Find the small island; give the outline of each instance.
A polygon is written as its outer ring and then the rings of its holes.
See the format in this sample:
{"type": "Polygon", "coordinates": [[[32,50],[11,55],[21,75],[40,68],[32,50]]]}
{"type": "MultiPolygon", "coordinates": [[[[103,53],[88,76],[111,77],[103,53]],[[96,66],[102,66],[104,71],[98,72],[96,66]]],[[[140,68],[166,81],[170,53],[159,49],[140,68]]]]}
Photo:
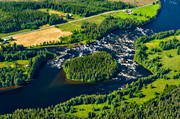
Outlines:
{"type": "Polygon", "coordinates": [[[90,55],[81,57],[75,58],[65,61],[64,65],[63,63],[63,68],[65,72],[68,79],[76,81],[89,82],[96,82],[104,80],[108,80],[114,76],[118,68],[118,64],[116,60],[108,53],[103,51],[99,52],[96,52],[90,55]]]}

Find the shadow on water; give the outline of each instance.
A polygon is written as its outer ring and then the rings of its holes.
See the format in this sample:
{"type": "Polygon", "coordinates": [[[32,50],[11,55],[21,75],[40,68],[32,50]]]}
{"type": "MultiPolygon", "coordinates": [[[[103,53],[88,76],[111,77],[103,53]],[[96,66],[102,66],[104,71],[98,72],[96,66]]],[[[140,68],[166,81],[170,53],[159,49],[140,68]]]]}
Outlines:
{"type": "MultiPolygon", "coordinates": [[[[67,100],[73,97],[78,96],[82,94],[88,94],[107,93],[116,89],[121,86],[122,82],[122,81],[118,80],[114,80],[112,81],[99,83],[89,84],[73,84],[72,81],[69,85],[65,79],[65,76],[63,72],[60,72],[60,70],[52,68],[47,65],[45,65],[41,70],[37,79],[33,80],[30,84],[25,87],[14,90],[6,93],[0,94],[0,112],[1,114],[5,113],[9,113],[13,111],[18,108],[29,108],[46,107],[52,105],[54,105],[67,100]]],[[[178,0],[164,0],[166,1],[162,1],[162,9],[157,19],[150,24],[144,27],[147,29],[151,29],[155,32],[158,32],[166,30],[176,29],[180,28],[180,23],[179,25],[180,17],[180,1],[178,0]]],[[[145,70],[142,68],[138,68],[138,72],[146,74],[145,70]]]]}

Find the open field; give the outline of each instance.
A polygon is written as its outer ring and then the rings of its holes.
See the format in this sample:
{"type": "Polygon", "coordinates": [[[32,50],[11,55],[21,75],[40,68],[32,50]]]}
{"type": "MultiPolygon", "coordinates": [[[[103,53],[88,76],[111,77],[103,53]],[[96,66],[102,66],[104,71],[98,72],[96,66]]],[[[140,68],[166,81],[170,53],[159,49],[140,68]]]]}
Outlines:
{"type": "MultiPolygon", "coordinates": [[[[161,52],[149,55],[148,54],[148,59],[150,60],[154,60],[152,59],[158,57],[162,58],[160,60],[163,66],[162,67],[166,69],[169,68],[171,70],[168,74],[169,77],[172,78],[174,77],[172,76],[178,75],[178,74],[180,71],[180,55],[177,55],[177,49],[172,49],[168,50],[162,50],[161,52]]],[[[148,48],[147,53],[151,51],[150,50],[153,48],[156,48],[161,49],[161,46],[160,48],[159,43],[162,41],[166,41],[171,40],[175,37],[180,41],[180,35],[177,36],[173,36],[167,37],[163,39],[156,39],[149,42],[145,44],[148,48]]]]}
{"type": "Polygon", "coordinates": [[[127,3],[129,3],[133,5],[139,6],[143,5],[150,4],[156,1],[157,0],[108,0],[111,1],[118,1],[116,2],[121,1],[127,3]]]}
{"type": "MultiPolygon", "coordinates": [[[[61,16],[65,14],[66,14],[68,13],[64,13],[64,12],[51,9],[39,9],[39,11],[47,13],[49,13],[49,15],[56,14],[59,16],[61,16]]],[[[78,15],[75,15],[71,13],[68,14],[72,14],[73,15],[71,19],[66,19],[68,18],[64,17],[63,18],[68,21],[77,20],[81,18],[84,18],[78,15]]]]}
{"type": "Polygon", "coordinates": [[[18,61],[9,62],[5,61],[7,62],[0,62],[0,68],[4,67],[8,67],[9,66],[13,68],[14,68],[16,64],[18,67],[18,65],[22,67],[24,67],[29,64],[29,61],[27,60],[16,60],[18,61]]]}
{"type": "Polygon", "coordinates": [[[148,85],[147,84],[147,88],[143,88],[140,92],[144,95],[145,95],[144,97],[140,98],[136,97],[132,98],[130,98],[127,96],[125,96],[127,102],[136,102],[138,104],[143,104],[143,103],[148,101],[156,97],[158,95],[154,94],[157,93],[161,94],[162,93],[164,89],[167,84],[170,85],[178,85],[176,86],[180,85],[180,80],[171,79],[169,80],[161,79],[157,79],[157,80],[148,85]]]}
{"type": "Polygon", "coordinates": [[[60,40],[58,38],[62,36],[63,38],[63,36],[67,36],[71,34],[71,32],[64,32],[57,28],[53,27],[51,28],[50,28],[38,31],[28,33],[24,34],[17,35],[12,38],[16,39],[15,43],[24,45],[25,46],[31,46],[37,44],[38,44],[45,42],[52,41],[56,41],[60,40]]]}

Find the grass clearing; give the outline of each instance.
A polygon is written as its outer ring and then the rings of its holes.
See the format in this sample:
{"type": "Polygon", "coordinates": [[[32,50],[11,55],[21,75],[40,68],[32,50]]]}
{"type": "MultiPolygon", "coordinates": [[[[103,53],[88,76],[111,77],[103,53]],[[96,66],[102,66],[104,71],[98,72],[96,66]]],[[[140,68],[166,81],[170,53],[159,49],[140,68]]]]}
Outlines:
{"type": "Polygon", "coordinates": [[[99,24],[105,19],[105,15],[101,15],[99,16],[93,17],[86,19],[74,22],[67,23],[58,25],[57,27],[63,31],[71,31],[72,33],[72,31],[81,29],[81,26],[83,22],[89,22],[99,24]]]}
{"type": "Polygon", "coordinates": [[[166,41],[171,40],[175,37],[180,40],[180,35],[176,36],[172,36],[161,39],[155,39],[147,43],[144,44],[148,47],[148,50],[146,51],[147,53],[151,52],[151,51],[152,48],[156,48],[161,49],[162,51],[158,53],[153,54],[149,54],[148,57],[149,60],[153,60],[153,58],[160,57],[160,60],[163,65],[162,67],[166,69],[169,68],[171,71],[166,75],[170,77],[170,78],[174,78],[172,77],[176,75],[180,72],[180,55],[177,55],[177,49],[163,50],[162,49],[162,48],[159,47],[159,43],[162,41],[166,41]]]}
{"type": "Polygon", "coordinates": [[[85,17],[81,17],[81,16],[70,13],[64,13],[64,12],[51,9],[47,9],[43,8],[45,9],[39,9],[39,11],[49,13],[49,15],[56,14],[59,16],[65,15],[68,14],[72,14],[72,16],[73,14],[72,19],[68,19],[65,17],[63,17],[64,19],[68,21],[77,20],[85,17]]]}
{"type": "Polygon", "coordinates": [[[22,67],[27,67],[25,66],[29,64],[29,61],[27,60],[15,60],[17,61],[10,62],[6,61],[4,62],[0,62],[0,68],[6,67],[11,66],[9,67],[15,68],[16,65],[22,67]]]}
{"type": "Polygon", "coordinates": [[[152,84],[147,85],[147,88],[142,87],[144,88],[141,90],[141,93],[145,95],[144,97],[140,98],[136,97],[132,98],[128,98],[128,96],[125,96],[127,102],[136,102],[138,104],[143,104],[145,102],[149,101],[149,100],[154,98],[158,95],[154,94],[157,93],[161,94],[163,91],[166,85],[166,84],[171,85],[178,85],[176,86],[180,85],[180,80],[178,79],[172,79],[168,80],[162,79],[157,79],[156,81],[152,82],[152,84]]]}
{"type": "Polygon", "coordinates": [[[133,13],[135,13],[139,15],[142,14],[140,15],[151,17],[155,16],[157,13],[157,8],[158,10],[160,6],[158,5],[160,4],[154,4],[156,5],[151,5],[139,8],[135,9],[132,9],[133,13]]]}
{"type": "MultiPolygon", "coordinates": [[[[143,87],[141,91],[140,92],[145,95],[143,98],[133,97],[135,98],[128,98],[128,96],[125,96],[125,97],[127,100],[127,102],[134,102],[134,101],[140,104],[145,102],[156,97],[157,93],[161,94],[162,93],[164,89],[167,84],[170,85],[180,85],[180,77],[179,77],[175,79],[174,76],[176,76],[180,74],[180,55],[177,54],[177,50],[176,48],[167,50],[163,50],[159,45],[160,42],[163,41],[165,42],[171,40],[175,37],[180,41],[180,35],[175,36],[173,35],[168,37],[160,39],[155,39],[148,42],[144,44],[147,48],[148,48],[146,52],[148,56],[146,60],[147,60],[147,62],[152,61],[156,58],[159,57],[159,59],[157,62],[161,63],[163,65],[159,68],[164,69],[170,69],[170,72],[162,75],[164,75],[169,78],[165,79],[158,79],[150,84],[147,85],[147,87],[143,87]],[[157,48],[161,50],[158,52],[154,52],[150,51],[154,48],[157,48]]],[[[152,68],[153,66],[152,67],[148,67],[148,68],[152,68]]],[[[153,62],[149,62],[151,63],[153,62]]]]}
{"type": "Polygon", "coordinates": [[[120,1],[131,4],[136,6],[140,6],[144,5],[151,4],[157,0],[108,0],[110,1],[114,1],[119,2],[120,1]]]}
{"type": "MultiPolygon", "coordinates": [[[[99,114],[104,106],[106,106],[110,107],[111,106],[106,103],[101,103],[103,104],[90,104],[84,105],[86,104],[74,106],[72,107],[74,108],[76,112],[72,113],[68,113],[74,115],[75,116],[83,118],[87,118],[88,116],[88,112],[93,112],[97,114],[99,114]],[[94,109],[98,109],[100,111],[94,111],[94,109]]],[[[109,110],[111,109],[107,109],[105,110],[109,110]]]]}

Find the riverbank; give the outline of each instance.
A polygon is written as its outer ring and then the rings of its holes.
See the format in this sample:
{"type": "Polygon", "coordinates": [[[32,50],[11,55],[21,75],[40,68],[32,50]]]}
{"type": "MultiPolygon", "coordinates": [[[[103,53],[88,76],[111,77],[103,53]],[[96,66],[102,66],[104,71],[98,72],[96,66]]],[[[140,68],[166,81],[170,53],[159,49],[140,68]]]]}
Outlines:
{"type": "Polygon", "coordinates": [[[15,86],[13,87],[1,88],[0,89],[0,94],[9,92],[10,91],[17,89],[22,88],[22,86],[15,86]]]}

